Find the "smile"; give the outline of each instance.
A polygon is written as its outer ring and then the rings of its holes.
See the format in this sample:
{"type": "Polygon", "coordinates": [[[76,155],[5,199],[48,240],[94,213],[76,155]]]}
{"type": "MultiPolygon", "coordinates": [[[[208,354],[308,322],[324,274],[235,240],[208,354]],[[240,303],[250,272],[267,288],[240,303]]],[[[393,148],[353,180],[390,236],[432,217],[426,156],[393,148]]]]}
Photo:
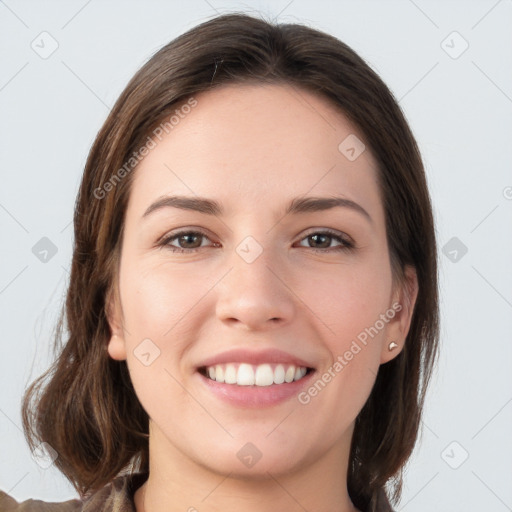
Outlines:
{"type": "Polygon", "coordinates": [[[257,365],[246,363],[228,363],[202,367],[198,371],[204,376],[216,382],[240,386],[255,386],[264,387],[274,385],[279,385],[301,380],[312,369],[302,366],[298,366],[291,364],[270,364],[266,363],[257,365]]]}

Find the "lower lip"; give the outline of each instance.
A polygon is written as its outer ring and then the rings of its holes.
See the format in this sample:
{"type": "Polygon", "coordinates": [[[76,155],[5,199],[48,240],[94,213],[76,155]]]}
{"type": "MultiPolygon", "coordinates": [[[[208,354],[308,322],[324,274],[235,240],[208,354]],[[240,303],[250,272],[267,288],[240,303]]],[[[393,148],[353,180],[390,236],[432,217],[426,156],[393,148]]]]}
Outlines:
{"type": "Polygon", "coordinates": [[[276,384],[268,386],[243,386],[221,383],[206,377],[197,371],[197,373],[202,381],[212,393],[221,399],[235,406],[242,407],[264,407],[278,404],[298,395],[301,390],[308,385],[315,371],[311,371],[301,379],[290,383],[276,384]]]}

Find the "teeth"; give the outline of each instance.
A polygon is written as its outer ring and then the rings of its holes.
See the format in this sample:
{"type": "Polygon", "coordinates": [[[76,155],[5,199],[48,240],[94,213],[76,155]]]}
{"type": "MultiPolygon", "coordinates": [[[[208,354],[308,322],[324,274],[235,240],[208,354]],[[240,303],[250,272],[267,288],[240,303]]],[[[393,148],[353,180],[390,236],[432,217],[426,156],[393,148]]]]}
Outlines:
{"type": "Polygon", "coordinates": [[[275,367],[274,373],[273,380],[275,384],[281,384],[284,382],[285,378],[285,371],[283,365],[279,365],[275,367]]]}
{"type": "Polygon", "coordinates": [[[234,365],[229,363],[226,367],[224,375],[224,382],[228,384],[235,384],[237,381],[237,371],[234,365]]]}
{"type": "Polygon", "coordinates": [[[254,385],[255,378],[254,375],[254,371],[252,366],[248,364],[241,364],[238,369],[237,377],[236,382],[239,385],[254,385]]]}
{"type": "Polygon", "coordinates": [[[218,382],[229,384],[235,384],[241,386],[269,386],[275,384],[281,384],[299,380],[305,376],[307,372],[307,367],[297,367],[293,365],[285,365],[281,364],[273,365],[269,364],[253,365],[245,363],[237,364],[233,363],[213,366],[206,368],[206,373],[209,378],[218,382]]]}
{"type": "Polygon", "coordinates": [[[306,368],[302,367],[297,367],[295,371],[294,380],[298,380],[302,378],[306,373],[306,368]]]}
{"type": "Polygon", "coordinates": [[[295,368],[294,366],[290,366],[286,371],[285,376],[285,382],[287,382],[288,383],[293,381],[294,380],[295,372],[295,368]]]}
{"type": "Polygon", "coordinates": [[[256,370],[255,377],[255,384],[258,386],[268,386],[273,384],[274,373],[272,370],[271,366],[267,364],[258,365],[256,370]]]}

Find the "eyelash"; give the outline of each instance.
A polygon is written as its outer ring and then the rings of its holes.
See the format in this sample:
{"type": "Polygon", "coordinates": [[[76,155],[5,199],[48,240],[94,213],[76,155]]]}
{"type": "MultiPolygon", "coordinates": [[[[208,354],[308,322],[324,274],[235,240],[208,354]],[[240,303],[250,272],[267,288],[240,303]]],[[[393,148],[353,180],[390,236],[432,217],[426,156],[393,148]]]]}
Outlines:
{"type": "MultiPolygon", "coordinates": [[[[327,248],[308,248],[315,252],[322,253],[340,251],[349,251],[355,249],[355,244],[349,240],[343,237],[338,233],[329,229],[324,229],[317,231],[313,231],[304,236],[300,241],[302,241],[314,235],[326,235],[336,241],[341,243],[341,245],[327,248]]],[[[173,252],[182,253],[193,253],[204,247],[190,248],[182,248],[170,245],[170,243],[182,236],[187,235],[194,235],[209,238],[206,234],[200,231],[190,230],[183,230],[163,239],[158,245],[169,249],[173,252]]]]}

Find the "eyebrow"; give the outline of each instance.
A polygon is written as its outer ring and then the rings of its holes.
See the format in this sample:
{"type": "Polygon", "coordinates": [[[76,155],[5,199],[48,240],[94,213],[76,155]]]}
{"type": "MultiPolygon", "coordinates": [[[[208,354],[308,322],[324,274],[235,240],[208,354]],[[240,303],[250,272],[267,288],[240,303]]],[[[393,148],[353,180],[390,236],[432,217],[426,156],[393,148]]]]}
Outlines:
{"type": "MultiPolygon", "coordinates": [[[[292,214],[300,214],[304,213],[328,210],[337,207],[349,208],[361,214],[371,223],[374,223],[368,212],[359,204],[347,198],[337,197],[302,197],[294,198],[288,205],[285,211],[285,215],[292,214]]],[[[164,196],[159,198],[149,206],[143,214],[142,219],[148,216],[153,212],[170,207],[186,210],[193,210],[205,214],[215,216],[222,216],[224,211],[222,207],[217,201],[201,197],[175,196],[164,196]]]]}

